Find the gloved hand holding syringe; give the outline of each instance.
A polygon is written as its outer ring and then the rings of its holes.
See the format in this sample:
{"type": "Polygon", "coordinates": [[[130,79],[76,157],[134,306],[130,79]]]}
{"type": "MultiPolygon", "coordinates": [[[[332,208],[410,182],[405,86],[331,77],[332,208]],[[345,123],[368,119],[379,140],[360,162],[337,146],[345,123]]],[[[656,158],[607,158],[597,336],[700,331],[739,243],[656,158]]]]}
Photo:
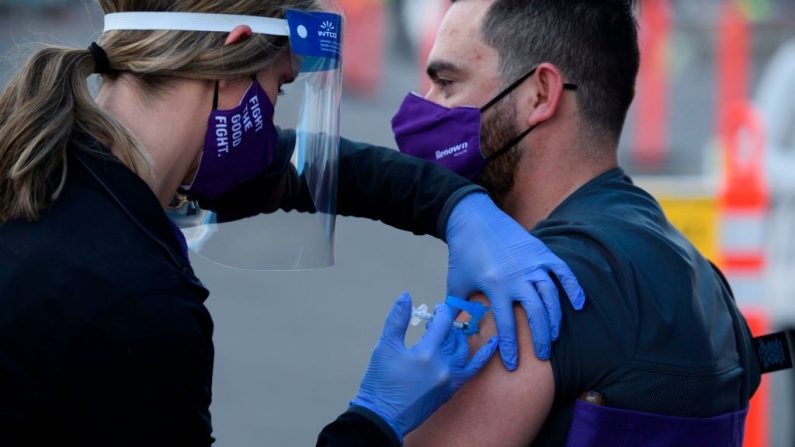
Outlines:
{"type": "MultiPolygon", "coordinates": [[[[445,300],[446,304],[455,309],[461,310],[465,311],[471,315],[470,321],[466,323],[455,321],[452,323],[454,328],[463,330],[466,335],[478,334],[479,330],[478,324],[489,310],[490,308],[483,305],[477,302],[471,302],[455,297],[450,296],[445,300]]],[[[421,321],[429,322],[433,320],[433,314],[427,312],[429,308],[427,304],[423,304],[412,308],[412,316],[410,322],[411,326],[417,326],[421,321]]]]}
{"type": "Polygon", "coordinates": [[[350,410],[361,415],[374,414],[389,425],[396,436],[397,443],[402,445],[403,437],[425,420],[442,405],[468,380],[484,367],[497,349],[497,337],[493,336],[472,355],[465,336],[467,330],[476,329],[475,316],[483,314],[488,309],[478,303],[479,308],[448,298],[447,305],[441,304],[436,306],[432,315],[427,315],[427,306],[413,308],[409,293],[404,293],[395,303],[386,320],[382,334],[374,350],[357,395],[351,402],[350,410]],[[410,347],[405,344],[406,331],[410,323],[416,323],[430,320],[424,333],[416,344],[410,347]],[[473,318],[466,327],[459,322],[461,330],[453,328],[458,309],[474,312],[473,318]]]}
{"type": "MultiPolygon", "coordinates": [[[[411,325],[416,327],[418,325],[423,321],[427,322],[431,322],[433,319],[433,314],[429,313],[427,304],[422,304],[417,307],[413,307],[412,316],[410,323],[411,325]]],[[[468,323],[463,323],[455,320],[452,324],[454,328],[464,330],[468,329],[469,325],[468,323]]]]}

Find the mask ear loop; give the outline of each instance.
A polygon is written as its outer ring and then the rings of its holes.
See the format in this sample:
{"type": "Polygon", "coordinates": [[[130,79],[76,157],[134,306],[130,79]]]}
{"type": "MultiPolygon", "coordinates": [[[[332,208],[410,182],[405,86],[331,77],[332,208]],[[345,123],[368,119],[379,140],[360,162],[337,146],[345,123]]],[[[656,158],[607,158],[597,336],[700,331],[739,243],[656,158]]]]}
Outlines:
{"type": "MultiPolygon", "coordinates": [[[[219,81],[216,81],[215,84],[213,100],[213,105],[212,110],[214,111],[218,110],[219,90],[219,81]]],[[[252,83],[258,83],[258,78],[257,80],[256,74],[252,74],[251,77],[252,83]]]]}
{"type": "Polygon", "coordinates": [[[508,95],[526,80],[536,72],[537,67],[531,68],[531,70],[505,89],[491,100],[486,105],[481,108],[481,113],[485,112],[492,107],[501,100],[508,95]]]}
{"type": "Polygon", "coordinates": [[[536,125],[530,127],[524,132],[495,152],[487,157],[485,161],[490,162],[509,151],[509,150],[515,146],[531,132],[538,126],[536,125]]]}
{"type": "Polygon", "coordinates": [[[219,81],[216,81],[215,84],[212,110],[215,111],[218,109],[219,91],[219,81]]]}
{"type": "MultiPolygon", "coordinates": [[[[536,72],[537,68],[536,66],[527,73],[505,89],[501,93],[496,96],[484,106],[480,109],[481,113],[485,112],[492,107],[501,100],[508,95],[536,72]]],[[[563,89],[567,90],[576,91],[579,87],[575,84],[569,83],[563,83],[563,89]]]]}
{"type": "MultiPolygon", "coordinates": [[[[481,109],[481,113],[485,112],[505,97],[535,73],[538,67],[535,67],[501,92],[484,106],[481,109]]],[[[492,154],[485,158],[488,163],[508,152],[511,148],[515,146],[537,127],[537,125],[529,127],[526,131],[522,133],[514,139],[492,154]]],[[[563,83],[563,89],[567,90],[576,91],[579,87],[575,84],[569,83],[563,83]]]]}

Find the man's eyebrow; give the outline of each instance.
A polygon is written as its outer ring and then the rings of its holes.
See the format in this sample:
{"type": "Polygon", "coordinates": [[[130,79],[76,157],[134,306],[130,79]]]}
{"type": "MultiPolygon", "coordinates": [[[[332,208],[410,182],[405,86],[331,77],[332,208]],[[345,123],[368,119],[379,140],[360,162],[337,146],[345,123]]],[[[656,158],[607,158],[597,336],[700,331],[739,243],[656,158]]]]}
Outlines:
{"type": "Polygon", "coordinates": [[[438,78],[439,72],[443,71],[456,73],[461,71],[456,65],[450,62],[444,61],[431,61],[428,65],[427,70],[427,74],[430,79],[434,80],[438,78]]]}

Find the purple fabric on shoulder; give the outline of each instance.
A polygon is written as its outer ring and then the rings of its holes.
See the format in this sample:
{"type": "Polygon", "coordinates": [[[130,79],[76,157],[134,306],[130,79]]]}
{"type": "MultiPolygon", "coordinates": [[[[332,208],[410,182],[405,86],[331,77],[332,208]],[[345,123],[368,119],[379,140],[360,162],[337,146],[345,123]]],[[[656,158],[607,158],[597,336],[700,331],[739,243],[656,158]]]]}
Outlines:
{"type": "Polygon", "coordinates": [[[747,409],[710,418],[693,418],[666,416],[600,406],[578,400],[575,404],[573,420],[566,447],[627,446],[661,447],[665,446],[688,447],[720,446],[733,447],[742,447],[747,409]]]}

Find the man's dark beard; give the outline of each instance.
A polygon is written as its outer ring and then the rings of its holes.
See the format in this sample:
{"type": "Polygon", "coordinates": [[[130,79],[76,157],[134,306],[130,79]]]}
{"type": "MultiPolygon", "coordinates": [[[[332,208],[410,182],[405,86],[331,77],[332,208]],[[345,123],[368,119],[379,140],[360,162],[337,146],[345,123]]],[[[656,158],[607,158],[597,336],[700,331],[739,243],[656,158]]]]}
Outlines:
{"type": "MultiPolygon", "coordinates": [[[[493,201],[501,208],[504,206],[504,201],[513,188],[515,174],[523,153],[515,145],[489,162],[483,170],[473,181],[486,188],[493,201]]],[[[488,157],[502,148],[521,133],[514,124],[516,112],[512,101],[509,96],[485,115],[481,129],[481,150],[484,156],[488,157]]]]}

